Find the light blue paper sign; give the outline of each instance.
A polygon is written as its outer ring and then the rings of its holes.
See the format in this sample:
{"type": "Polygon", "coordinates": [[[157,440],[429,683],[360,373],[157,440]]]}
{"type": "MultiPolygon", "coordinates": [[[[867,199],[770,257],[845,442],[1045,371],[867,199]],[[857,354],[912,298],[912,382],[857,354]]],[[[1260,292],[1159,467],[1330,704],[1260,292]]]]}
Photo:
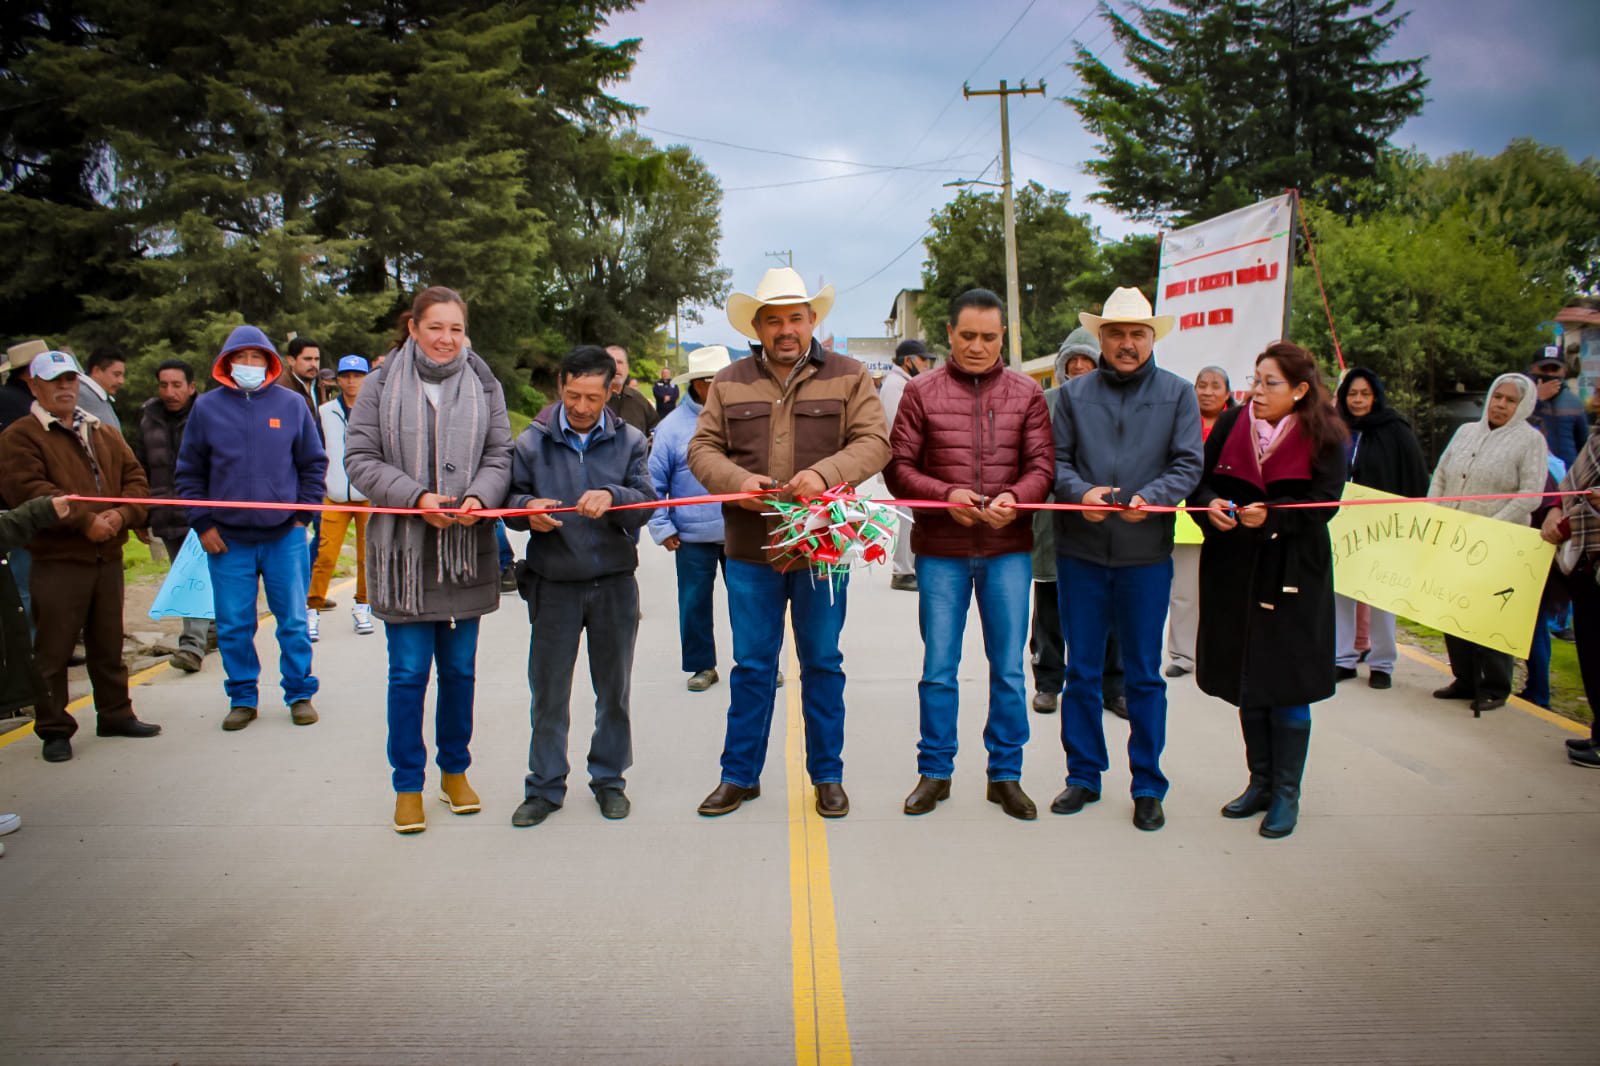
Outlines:
{"type": "Polygon", "coordinates": [[[213,619],[215,615],[211,584],[211,578],[207,556],[195,532],[190,529],[149,612],[151,619],[174,618],[200,618],[213,619]]]}

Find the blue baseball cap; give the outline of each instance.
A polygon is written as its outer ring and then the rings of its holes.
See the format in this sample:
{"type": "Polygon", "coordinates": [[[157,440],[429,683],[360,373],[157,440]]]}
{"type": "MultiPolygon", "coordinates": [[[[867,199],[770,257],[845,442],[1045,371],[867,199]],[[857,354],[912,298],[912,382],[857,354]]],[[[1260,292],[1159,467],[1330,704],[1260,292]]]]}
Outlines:
{"type": "Polygon", "coordinates": [[[337,373],[342,374],[348,372],[353,372],[365,374],[370,373],[370,365],[367,359],[360,355],[348,354],[340,358],[337,367],[337,373]]]}

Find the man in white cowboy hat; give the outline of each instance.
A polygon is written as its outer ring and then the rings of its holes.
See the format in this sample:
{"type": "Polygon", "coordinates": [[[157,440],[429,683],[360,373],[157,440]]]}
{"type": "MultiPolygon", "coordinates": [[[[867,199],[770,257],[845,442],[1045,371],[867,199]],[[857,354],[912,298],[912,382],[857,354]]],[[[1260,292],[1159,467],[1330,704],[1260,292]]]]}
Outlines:
{"type": "Polygon", "coordinates": [[[31,360],[52,349],[44,340],[34,339],[8,347],[5,367],[9,372],[0,388],[0,432],[29,412],[33,402],[33,395],[28,383],[31,360]]]}
{"type": "MultiPolygon", "coordinates": [[[[712,494],[780,490],[790,498],[816,495],[839,483],[858,484],[884,468],[890,454],[883,408],[865,366],[845,356],[825,351],[813,336],[835,300],[831,285],[812,295],[794,269],[779,268],[767,271],[753,296],[736,292],[728,301],[729,323],[754,342],[751,357],[732,363],[714,376],[688,454],[692,473],[712,494]]],[[[786,606],[790,609],[802,669],[807,768],[816,790],[816,809],[825,818],[848,814],[848,799],[842,786],[845,678],[839,644],[847,605],[846,586],[815,580],[803,561],[774,567],[766,546],[775,522],[760,499],[724,506],[726,569],[735,660],[720,783],[698,808],[704,816],[726,815],[757,795],[770,732],[786,606]]]]}
{"type": "MultiPolygon", "coordinates": [[[[714,591],[718,569],[725,569],[724,523],[719,503],[662,508],[654,513],[648,527],[654,541],[674,554],[677,580],[682,671],[690,675],[686,686],[690,692],[703,692],[719,681],[714,630],[714,591]]],[[[687,372],[670,380],[681,392],[681,398],[657,426],[649,460],[649,473],[657,494],[663,500],[701,496],[707,492],[688,467],[688,450],[714,376],[731,363],[729,352],[724,346],[704,346],[689,353],[687,372]]]]}
{"type": "Polygon", "coordinates": [[[1066,789],[1051,803],[1054,814],[1073,814],[1100,798],[1101,776],[1109,764],[1102,719],[1102,673],[1108,633],[1114,624],[1121,648],[1131,735],[1128,747],[1136,828],[1152,832],[1165,824],[1162,803],[1169,783],[1158,765],[1165,740],[1166,694],[1159,663],[1171,583],[1175,519],[1171,513],[1151,515],[1143,507],[1177,505],[1197,486],[1202,472],[1200,417],[1193,388],[1179,376],[1158,368],[1153,358],[1154,343],[1173,329],[1173,316],[1156,316],[1144,294],[1132,287],[1115,289],[1100,315],[1080,313],[1080,324],[1098,337],[1100,353],[1096,370],[1067,381],[1060,390],[1053,417],[1057,501],[1122,507],[1114,516],[1105,511],[1057,512],[1055,520],[1059,607],[1069,655],[1061,725],[1067,760],[1066,789]]]}

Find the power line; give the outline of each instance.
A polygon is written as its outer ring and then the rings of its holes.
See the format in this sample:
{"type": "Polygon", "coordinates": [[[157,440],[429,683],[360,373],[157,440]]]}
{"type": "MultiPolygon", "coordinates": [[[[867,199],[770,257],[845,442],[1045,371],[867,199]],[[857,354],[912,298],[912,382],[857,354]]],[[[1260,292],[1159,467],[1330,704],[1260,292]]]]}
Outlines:
{"type": "MultiPolygon", "coordinates": [[[[978,63],[972,69],[963,81],[969,81],[981,70],[983,66],[998,50],[1037,3],[1037,0],[1030,0],[1007,29],[978,63]]],[[[961,93],[953,93],[903,158],[908,160],[922,145],[957,100],[961,99],[961,93]]],[[[888,180],[882,183],[864,200],[858,205],[857,215],[864,211],[888,185],[888,180]]]]}
{"type": "Polygon", "coordinates": [[[746,145],[649,126],[641,123],[637,128],[663,135],[755,153],[764,154],[805,161],[855,166],[880,170],[913,169],[941,162],[947,162],[956,157],[952,156],[922,164],[882,164],[868,163],[857,160],[812,156],[746,145]]]}
{"type": "Polygon", "coordinates": [[[878,174],[885,170],[910,171],[921,173],[948,174],[961,173],[961,171],[946,168],[938,169],[919,167],[887,167],[812,178],[724,188],[723,193],[778,188],[828,182],[845,179],[878,174]]]}
{"type": "MultiPolygon", "coordinates": [[[[882,274],[898,262],[929,235],[934,231],[930,225],[910,243],[885,264],[871,274],[854,284],[838,291],[838,295],[844,295],[858,289],[882,274]]],[[[981,180],[998,161],[997,155],[980,171],[975,180],[981,180]]]]}
{"type": "Polygon", "coordinates": [[[1068,33],[1049,50],[1039,62],[1024,75],[1024,81],[1046,66],[1046,65],[1064,45],[1070,42],[1078,31],[1098,10],[1098,3],[1092,3],[1089,10],[1068,33]]]}

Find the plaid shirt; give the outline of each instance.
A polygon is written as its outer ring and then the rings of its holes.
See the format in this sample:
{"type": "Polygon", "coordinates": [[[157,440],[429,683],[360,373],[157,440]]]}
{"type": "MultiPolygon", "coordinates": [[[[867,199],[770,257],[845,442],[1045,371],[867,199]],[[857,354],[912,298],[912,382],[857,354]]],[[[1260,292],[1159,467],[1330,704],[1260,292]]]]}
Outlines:
{"type": "MultiPolygon", "coordinates": [[[[1596,509],[1593,496],[1571,496],[1562,498],[1563,514],[1581,558],[1588,558],[1600,581],[1600,510],[1596,509]]],[[[1563,491],[1590,490],[1600,487],[1600,428],[1591,433],[1585,445],[1560,483],[1559,489],[1563,491]]]]}

